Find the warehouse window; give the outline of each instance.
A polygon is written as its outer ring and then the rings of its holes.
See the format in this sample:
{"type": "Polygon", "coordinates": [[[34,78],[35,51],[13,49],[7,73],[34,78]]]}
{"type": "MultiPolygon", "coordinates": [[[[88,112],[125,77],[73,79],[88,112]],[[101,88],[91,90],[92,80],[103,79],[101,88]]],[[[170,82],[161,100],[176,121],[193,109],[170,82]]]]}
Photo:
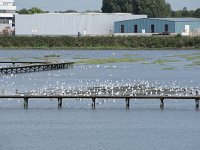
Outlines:
{"type": "Polygon", "coordinates": [[[151,26],[151,33],[154,33],[155,31],[155,25],[153,23],[151,26]]]}
{"type": "Polygon", "coordinates": [[[169,28],[168,30],[168,24],[165,24],[165,32],[168,32],[169,28]]]}
{"type": "Polygon", "coordinates": [[[121,33],[124,33],[124,25],[121,25],[121,33]]]}
{"type": "Polygon", "coordinates": [[[138,33],[138,25],[134,25],[134,33],[138,33]]]}

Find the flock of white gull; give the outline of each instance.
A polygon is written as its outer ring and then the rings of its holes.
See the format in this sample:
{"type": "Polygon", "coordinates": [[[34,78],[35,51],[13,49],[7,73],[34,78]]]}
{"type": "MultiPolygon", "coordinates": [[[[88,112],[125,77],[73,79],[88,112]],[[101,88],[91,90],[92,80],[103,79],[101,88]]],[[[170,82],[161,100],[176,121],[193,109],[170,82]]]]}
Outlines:
{"type": "MultiPolygon", "coordinates": [[[[84,85],[72,87],[66,87],[66,88],[62,86],[60,87],[53,87],[51,88],[45,87],[24,92],[16,90],[16,95],[40,95],[51,96],[55,95],[55,96],[59,95],[66,96],[98,96],[148,96],[195,96],[200,94],[200,90],[197,86],[196,88],[192,87],[180,87],[176,86],[172,87],[164,86],[166,87],[160,86],[156,87],[158,86],[152,87],[154,86],[149,86],[148,82],[149,81],[145,82],[130,84],[126,83],[126,84],[121,83],[115,84],[111,83],[103,84],[92,86],[86,86],[84,85]]],[[[1,91],[2,96],[3,95],[5,91],[1,91]]]]}
{"type": "MultiPolygon", "coordinates": [[[[118,81],[112,82],[108,81],[102,82],[96,81],[99,83],[95,85],[89,83],[85,84],[83,80],[80,85],[73,87],[62,85],[64,86],[57,86],[55,87],[47,86],[37,89],[35,89],[27,91],[21,91],[17,89],[16,90],[15,94],[18,95],[26,95],[24,94],[31,95],[53,95],[74,96],[97,96],[95,95],[102,96],[190,96],[199,95],[200,91],[199,87],[187,87],[179,86],[174,82],[173,82],[168,86],[164,85],[160,85],[159,83],[154,84],[150,84],[149,81],[145,81],[141,80],[135,81],[134,79],[134,82],[128,81],[129,83],[122,81],[118,81]]],[[[0,89],[0,95],[6,95],[7,93],[5,89],[0,89]]],[[[13,74],[9,75],[11,76],[5,76],[3,80],[6,78],[12,78],[13,74]]],[[[32,75],[29,77],[32,81],[33,78],[32,75]]],[[[53,75],[52,74],[47,76],[49,77],[53,75]]]]}

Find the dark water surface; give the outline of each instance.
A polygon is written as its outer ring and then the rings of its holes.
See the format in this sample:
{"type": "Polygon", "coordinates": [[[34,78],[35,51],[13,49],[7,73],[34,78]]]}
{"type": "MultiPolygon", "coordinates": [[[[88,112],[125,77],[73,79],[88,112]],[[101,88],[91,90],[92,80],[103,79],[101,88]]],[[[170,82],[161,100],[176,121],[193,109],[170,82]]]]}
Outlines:
{"type": "MultiPolygon", "coordinates": [[[[74,150],[134,150],[188,150],[198,150],[200,146],[200,119],[199,111],[195,109],[194,100],[174,101],[176,100],[166,101],[166,105],[164,110],[159,110],[159,101],[155,100],[139,100],[131,101],[130,109],[126,111],[124,100],[112,100],[104,102],[99,99],[97,109],[91,109],[91,100],[63,100],[63,109],[57,109],[57,100],[29,100],[29,110],[24,110],[22,106],[23,101],[19,99],[15,100],[10,99],[8,100],[0,100],[0,149],[5,150],[41,150],[45,149],[52,150],[63,150],[67,149],[74,150]]],[[[16,89],[23,93],[29,91],[61,88],[82,87],[96,85],[121,85],[145,82],[152,86],[193,87],[197,88],[200,87],[200,67],[193,63],[199,61],[200,51],[196,50],[172,51],[130,51],[126,50],[122,51],[76,51],[20,50],[16,51],[2,50],[0,53],[0,60],[5,61],[16,60],[14,61],[30,60],[34,61],[43,60],[45,55],[55,54],[59,55],[62,60],[68,61],[72,61],[82,60],[88,58],[95,58],[99,59],[104,58],[123,58],[127,57],[136,58],[143,58],[144,60],[140,62],[128,62],[105,64],[77,64],[72,69],[24,74],[0,76],[0,90],[4,89],[6,94],[11,94],[15,93],[16,89]],[[165,60],[165,63],[154,63],[159,60],[165,60]],[[185,56],[196,56],[189,59],[185,56]]]]}

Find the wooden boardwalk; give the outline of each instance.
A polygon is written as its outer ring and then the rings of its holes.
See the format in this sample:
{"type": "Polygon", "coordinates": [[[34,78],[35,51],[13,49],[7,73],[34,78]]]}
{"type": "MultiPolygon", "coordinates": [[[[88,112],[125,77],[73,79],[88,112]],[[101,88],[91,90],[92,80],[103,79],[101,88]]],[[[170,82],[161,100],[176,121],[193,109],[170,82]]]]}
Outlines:
{"type": "Polygon", "coordinates": [[[95,108],[96,106],[96,99],[117,99],[119,100],[124,99],[126,104],[126,106],[127,110],[130,106],[130,100],[139,99],[150,99],[154,100],[156,99],[160,100],[160,108],[163,109],[164,107],[164,100],[179,100],[195,100],[195,106],[197,110],[199,107],[199,102],[200,98],[199,94],[198,96],[97,96],[77,96],[59,95],[0,95],[0,99],[19,99],[24,99],[24,108],[27,109],[28,107],[28,103],[29,99],[50,99],[57,99],[58,101],[58,108],[62,108],[62,100],[65,99],[75,99],[79,98],[84,99],[91,99],[92,101],[92,108],[95,108]]]}
{"type": "MultiPolygon", "coordinates": [[[[36,72],[41,71],[56,70],[61,69],[65,69],[70,67],[73,66],[74,62],[70,62],[56,63],[44,63],[43,61],[43,64],[39,64],[29,65],[20,66],[6,67],[0,68],[0,75],[14,74],[23,73],[36,72]]],[[[7,62],[10,63],[39,63],[37,62],[7,62]]]]}
{"type": "Polygon", "coordinates": [[[0,61],[1,64],[22,64],[26,63],[29,64],[42,63],[48,63],[44,61],[0,61]]]}

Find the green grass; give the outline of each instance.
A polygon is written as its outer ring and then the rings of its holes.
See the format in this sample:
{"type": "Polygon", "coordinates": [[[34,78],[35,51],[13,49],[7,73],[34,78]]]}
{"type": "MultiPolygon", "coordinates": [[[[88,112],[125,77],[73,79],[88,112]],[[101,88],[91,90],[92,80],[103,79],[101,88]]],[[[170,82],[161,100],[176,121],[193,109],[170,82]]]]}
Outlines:
{"type": "Polygon", "coordinates": [[[46,58],[47,57],[61,57],[59,55],[55,54],[51,54],[43,56],[46,58]]]}
{"type": "Polygon", "coordinates": [[[10,57],[9,59],[13,61],[17,61],[22,58],[20,57],[10,57]]]}
{"type": "Polygon", "coordinates": [[[154,64],[163,64],[171,62],[180,62],[180,60],[164,60],[158,59],[160,60],[156,60],[151,63],[154,64]]]}
{"type": "Polygon", "coordinates": [[[122,56],[127,57],[131,57],[139,55],[137,54],[125,54],[122,56]]]}
{"type": "Polygon", "coordinates": [[[200,60],[200,55],[195,55],[197,56],[192,55],[189,55],[182,57],[188,60],[188,61],[199,60],[200,60]]]}
{"type": "Polygon", "coordinates": [[[142,58],[106,58],[102,59],[92,59],[80,60],[75,63],[80,64],[102,64],[115,63],[130,62],[135,62],[144,61],[144,59],[142,58]]]}
{"type": "Polygon", "coordinates": [[[142,63],[142,64],[146,65],[149,64],[153,64],[150,62],[145,61],[143,62],[142,63]]]}
{"type": "Polygon", "coordinates": [[[74,59],[90,59],[81,55],[77,55],[72,58],[74,59]]]}
{"type": "Polygon", "coordinates": [[[180,55],[175,55],[170,57],[178,57],[183,58],[189,61],[198,60],[200,60],[200,53],[199,52],[197,53],[186,54],[180,55]]]}
{"type": "Polygon", "coordinates": [[[200,61],[194,61],[190,64],[186,64],[185,67],[188,68],[199,68],[200,66],[200,61]]]}
{"type": "Polygon", "coordinates": [[[176,70],[176,68],[172,67],[168,67],[166,68],[162,68],[162,70],[176,70]]]}
{"type": "Polygon", "coordinates": [[[193,64],[197,66],[198,65],[199,66],[200,65],[200,61],[194,61],[193,64]]]}

